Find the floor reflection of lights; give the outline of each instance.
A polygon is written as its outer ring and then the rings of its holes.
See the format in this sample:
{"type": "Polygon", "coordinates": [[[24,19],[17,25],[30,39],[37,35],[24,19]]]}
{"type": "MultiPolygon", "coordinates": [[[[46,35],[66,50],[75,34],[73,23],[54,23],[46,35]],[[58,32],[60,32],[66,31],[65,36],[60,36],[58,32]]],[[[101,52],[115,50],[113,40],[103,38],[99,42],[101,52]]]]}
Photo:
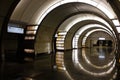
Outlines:
{"type": "Polygon", "coordinates": [[[87,60],[88,64],[90,64],[90,65],[95,67],[96,68],[102,68],[100,69],[105,68],[109,67],[112,63],[114,64],[110,67],[112,68],[110,68],[106,71],[99,73],[92,72],[85,69],[79,61],[78,56],[78,50],[77,49],[72,51],[74,52],[72,53],[73,55],[72,54],[73,58],[72,56],[73,61],[75,64],[76,65],[80,67],[80,69],[81,69],[85,72],[92,75],[97,76],[101,76],[106,75],[111,73],[115,67],[116,61],[115,59],[110,62],[110,63],[106,65],[101,67],[97,66],[96,66],[92,64],[91,63],[84,54],[83,56],[84,53],[85,55],[85,51],[83,49],[82,51],[82,56],[87,60]]]}
{"type": "Polygon", "coordinates": [[[70,75],[67,70],[64,64],[64,52],[56,52],[56,61],[57,69],[61,70],[65,70],[64,71],[70,80],[74,80],[70,75]]]}
{"type": "Polygon", "coordinates": [[[36,80],[30,77],[20,77],[14,80],[36,80]]]}
{"type": "MultiPolygon", "coordinates": [[[[111,66],[115,60],[115,56],[113,59],[114,60],[112,60],[107,64],[102,66],[98,66],[93,64],[89,61],[87,57],[84,49],[82,49],[82,56],[88,64],[92,66],[93,67],[100,69],[103,69],[111,66]]],[[[73,53],[75,54],[77,53],[73,53]]],[[[76,55],[76,56],[77,56],[78,55],[76,55]]]]}
{"type": "Polygon", "coordinates": [[[92,75],[97,76],[103,76],[111,73],[113,70],[115,66],[116,60],[113,65],[109,70],[99,73],[92,72],[87,70],[79,63],[78,64],[79,67],[85,72],[92,75]]]}
{"type": "Polygon", "coordinates": [[[56,55],[56,64],[58,69],[60,69],[65,70],[64,61],[64,52],[57,52],[56,55]]]}
{"type": "MultiPolygon", "coordinates": [[[[102,66],[97,66],[92,64],[87,58],[85,54],[82,54],[82,58],[83,56],[86,62],[87,60],[87,63],[91,66],[95,68],[100,69],[108,68],[108,67],[110,68],[106,70],[101,72],[93,72],[86,69],[84,67],[79,61],[78,53],[79,55],[78,49],[76,49],[72,51],[72,61],[74,65],[74,68],[76,68],[76,67],[88,74],[91,75],[98,77],[99,76],[104,76],[111,73],[115,68],[116,61],[115,58],[106,65],[102,66]]],[[[57,67],[59,70],[63,70],[70,79],[70,80],[74,80],[72,76],[68,71],[64,63],[64,52],[57,52],[56,55],[56,63],[57,67]]],[[[108,80],[112,80],[116,78],[117,72],[117,70],[112,77],[111,75],[112,78],[108,80]]]]}

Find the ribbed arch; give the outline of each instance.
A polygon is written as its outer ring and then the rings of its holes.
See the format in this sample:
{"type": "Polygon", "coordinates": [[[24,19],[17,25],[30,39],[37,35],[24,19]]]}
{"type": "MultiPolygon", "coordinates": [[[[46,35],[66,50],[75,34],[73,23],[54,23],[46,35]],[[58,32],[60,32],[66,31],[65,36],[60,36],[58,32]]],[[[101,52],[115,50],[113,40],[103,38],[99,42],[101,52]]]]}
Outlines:
{"type": "MultiPolygon", "coordinates": [[[[87,39],[93,33],[97,32],[97,31],[102,31],[102,32],[105,32],[107,34],[111,36],[113,36],[113,35],[111,35],[110,33],[103,29],[94,29],[94,30],[92,30],[85,35],[85,37],[83,38],[83,40],[82,40],[82,45],[86,45],[87,39]]],[[[112,40],[113,42],[114,40],[112,40]]],[[[114,46],[115,47],[115,45],[114,46]]],[[[113,39],[113,38],[112,38],[113,39]]]]}
{"type": "Polygon", "coordinates": [[[107,15],[110,19],[112,19],[116,18],[116,16],[112,9],[109,7],[111,6],[107,7],[109,5],[108,3],[106,7],[106,4],[104,4],[100,3],[100,1],[86,0],[88,1],[84,0],[61,0],[63,1],[59,1],[55,3],[50,4],[53,5],[48,7],[50,8],[46,9],[45,13],[44,11],[42,16],[39,15],[38,19],[36,19],[36,21],[38,24],[41,23],[42,19],[43,18],[52,10],[61,5],[68,3],[76,2],[85,3],[93,6],[97,8],[107,15]]]}
{"type": "MultiPolygon", "coordinates": [[[[90,25],[86,25],[79,29],[74,36],[73,39],[72,43],[73,47],[74,48],[78,48],[78,45],[76,44],[79,44],[74,41],[80,41],[78,40],[79,38],[82,34],[83,33],[88,29],[95,28],[97,29],[94,29],[94,31],[99,28],[103,28],[100,30],[105,30],[103,31],[107,30],[105,31],[112,36],[114,35],[109,31],[110,30],[105,27],[101,25],[97,24],[88,24],[90,25]],[[76,38],[77,38],[77,39],[76,40],[76,38]]],[[[89,31],[86,35],[89,36],[87,34],[88,34],[92,31],[89,31]]],[[[86,38],[87,38],[87,37],[86,36],[86,38]]],[[[84,43],[83,42],[83,44],[84,44],[84,43]]]]}
{"type": "Polygon", "coordinates": [[[95,29],[95,30],[92,30],[85,35],[85,37],[83,38],[82,42],[83,42],[83,39],[85,43],[82,43],[82,45],[87,45],[91,47],[93,47],[93,44],[96,44],[100,37],[101,38],[101,36],[102,36],[102,38],[105,38],[105,40],[111,40],[114,43],[112,45],[113,48],[114,48],[114,50],[116,50],[116,43],[115,43],[115,39],[114,39],[113,35],[111,35],[110,33],[103,29],[95,29]],[[97,38],[95,38],[93,37],[93,38],[91,38],[91,35],[93,35],[93,34],[96,35],[95,37],[97,38]],[[91,40],[91,43],[89,41],[91,40]],[[98,32],[99,34],[97,34],[98,32]],[[86,38],[84,39],[84,38],[86,38]],[[96,31],[95,31],[96,30],[96,31]],[[103,35],[102,35],[103,34],[103,35]],[[92,41],[93,40],[93,41],[92,41]],[[94,42],[94,43],[93,43],[94,42]],[[90,45],[91,44],[91,45],[90,45]]]}
{"type": "MultiPolygon", "coordinates": [[[[62,42],[58,42],[58,45],[60,45],[64,46],[64,42],[65,36],[66,36],[68,31],[76,24],[82,21],[91,20],[99,21],[100,22],[107,26],[107,28],[102,26],[99,26],[100,27],[104,28],[109,31],[109,33],[115,37],[116,37],[115,34],[112,29],[110,25],[103,19],[97,16],[92,14],[86,14],[88,13],[84,14],[79,14],[71,17],[66,20],[62,23],[58,29],[59,34],[57,35],[65,33],[64,34],[64,35],[62,39],[62,42]]],[[[86,27],[84,27],[80,30],[79,34],[80,32],[81,34],[86,30],[83,28],[87,28],[85,29],[90,28],[91,25],[87,24],[90,26],[86,27]]],[[[62,47],[64,48],[56,48],[58,49],[62,49],[60,50],[68,49],[65,47],[66,48],[62,47]]],[[[76,44],[74,42],[73,40],[73,44],[76,44]]],[[[95,25],[97,26],[93,26],[96,27],[99,25],[95,25]]]]}

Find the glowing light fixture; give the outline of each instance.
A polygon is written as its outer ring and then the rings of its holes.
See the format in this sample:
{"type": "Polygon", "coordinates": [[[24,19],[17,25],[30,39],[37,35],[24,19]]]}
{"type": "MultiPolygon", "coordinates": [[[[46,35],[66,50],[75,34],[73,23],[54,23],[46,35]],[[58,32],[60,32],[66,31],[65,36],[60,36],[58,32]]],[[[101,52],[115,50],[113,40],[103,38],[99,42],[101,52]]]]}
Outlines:
{"type": "Polygon", "coordinates": [[[29,53],[33,53],[35,51],[32,49],[24,49],[25,52],[29,53]]]}
{"type": "Polygon", "coordinates": [[[120,24],[118,20],[117,19],[113,19],[112,22],[113,22],[115,26],[120,26],[120,24]]]}
{"type": "Polygon", "coordinates": [[[100,36],[99,40],[105,40],[105,38],[101,37],[100,36]]]}
{"type": "Polygon", "coordinates": [[[120,27],[116,27],[116,28],[118,32],[119,34],[120,32],[120,27]]]}

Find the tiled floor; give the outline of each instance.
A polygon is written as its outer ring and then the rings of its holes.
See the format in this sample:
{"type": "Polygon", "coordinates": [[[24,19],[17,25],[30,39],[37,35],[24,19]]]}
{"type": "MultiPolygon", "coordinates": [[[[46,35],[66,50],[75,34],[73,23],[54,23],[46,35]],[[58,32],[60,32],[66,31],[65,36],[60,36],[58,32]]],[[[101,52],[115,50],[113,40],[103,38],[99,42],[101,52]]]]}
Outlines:
{"type": "Polygon", "coordinates": [[[62,52],[59,52],[59,54],[55,53],[58,55],[59,55],[61,59],[58,59],[62,61],[58,61],[61,63],[57,63],[57,67],[60,69],[53,69],[52,65],[54,60],[52,56],[50,54],[40,55],[35,61],[31,62],[14,62],[9,61],[1,62],[0,69],[0,80],[120,80],[118,79],[120,78],[116,79],[117,73],[118,72],[119,72],[116,67],[112,69],[112,68],[114,64],[114,55],[111,51],[111,49],[105,48],[93,48],[91,49],[79,49],[62,52]],[[111,70],[112,70],[110,73],[106,71],[111,70]],[[104,66],[109,63],[111,63],[107,66],[104,66]]]}

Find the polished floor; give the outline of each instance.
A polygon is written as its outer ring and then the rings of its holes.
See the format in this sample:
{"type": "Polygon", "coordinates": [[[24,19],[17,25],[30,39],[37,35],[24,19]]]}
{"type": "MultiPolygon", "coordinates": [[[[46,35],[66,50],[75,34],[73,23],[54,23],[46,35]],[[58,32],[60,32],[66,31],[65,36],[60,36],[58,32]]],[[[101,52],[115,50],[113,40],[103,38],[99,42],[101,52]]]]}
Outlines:
{"type": "Polygon", "coordinates": [[[56,55],[56,59],[53,59],[53,53],[49,54],[42,54],[36,57],[34,61],[26,62],[11,61],[9,60],[1,62],[0,69],[0,80],[119,80],[119,72],[120,72],[118,68],[116,68],[116,62],[114,53],[112,49],[113,48],[100,47],[97,47],[93,48],[87,48],[77,49],[66,51],[59,51],[55,53],[56,55]],[[57,63],[54,63],[55,62],[57,63]]]}

